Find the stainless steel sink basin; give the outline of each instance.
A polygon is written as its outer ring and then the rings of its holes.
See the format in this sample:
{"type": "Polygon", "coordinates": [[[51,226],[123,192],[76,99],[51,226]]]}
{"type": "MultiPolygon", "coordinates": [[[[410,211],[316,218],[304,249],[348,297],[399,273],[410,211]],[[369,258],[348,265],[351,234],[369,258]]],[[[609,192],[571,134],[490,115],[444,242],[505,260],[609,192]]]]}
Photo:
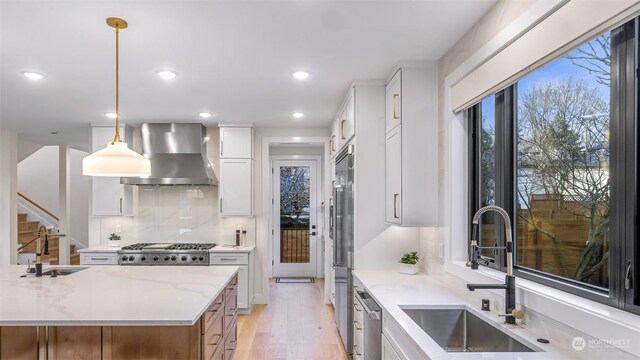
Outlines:
{"type": "Polygon", "coordinates": [[[64,276],[68,275],[87,269],[87,267],[59,267],[57,268],[50,268],[46,270],[43,271],[43,276],[51,276],[53,270],[57,271],[57,275],[60,276],[64,276]]]}
{"type": "Polygon", "coordinates": [[[494,325],[483,320],[465,308],[402,308],[405,313],[419,326],[440,346],[447,352],[534,352],[535,350],[512,337],[494,325]]]}

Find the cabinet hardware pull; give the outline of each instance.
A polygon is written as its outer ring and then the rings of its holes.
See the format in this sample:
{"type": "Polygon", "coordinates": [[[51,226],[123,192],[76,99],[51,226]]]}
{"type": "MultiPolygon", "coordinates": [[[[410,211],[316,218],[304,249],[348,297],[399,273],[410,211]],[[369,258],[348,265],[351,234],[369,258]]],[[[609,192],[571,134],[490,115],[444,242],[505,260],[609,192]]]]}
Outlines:
{"type": "Polygon", "coordinates": [[[216,337],[216,341],[211,343],[208,343],[208,345],[217,345],[220,343],[218,342],[222,337],[222,335],[220,334],[215,334],[214,337],[216,337]]]}
{"type": "Polygon", "coordinates": [[[222,213],[222,199],[223,201],[222,197],[220,197],[219,204],[219,212],[222,213]]]}
{"type": "Polygon", "coordinates": [[[394,195],[394,218],[397,219],[400,217],[397,214],[397,200],[399,196],[399,194],[397,193],[395,194],[394,195]]]}
{"type": "Polygon", "coordinates": [[[223,140],[221,140],[220,143],[220,157],[223,157],[223,151],[224,147],[223,144],[223,140]]]}
{"type": "Polygon", "coordinates": [[[357,304],[354,304],[354,307],[356,311],[361,312],[362,310],[363,309],[359,308],[357,304]]]}
{"type": "Polygon", "coordinates": [[[119,207],[120,213],[123,213],[123,198],[120,198],[119,201],[119,207]]]}
{"type": "Polygon", "coordinates": [[[330,146],[329,151],[331,156],[333,153],[333,141],[334,140],[330,139],[330,146]]]}
{"type": "Polygon", "coordinates": [[[101,260],[103,261],[110,260],[106,257],[92,257],[91,260],[101,260]]]}
{"type": "Polygon", "coordinates": [[[625,277],[625,290],[629,290],[629,289],[633,288],[633,278],[632,265],[631,261],[628,261],[625,277]]]}
{"type": "Polygon", "coordinates": [[[362,327],[360,326],[358,321],[356,321],[358,320],[354,321],[354,326],[356,329],[357,330],[362,330],[362,327]]]}
{"type": "Polygon", "coordinates": [[[340,131],[341,135],[341,139],[343,140],[347,139],[346,138],[344,134],[344,125],[346,121],[346,120],[342,119],[344,120],[341,120],[340,131]]]}
{"type": "Polygon", "coordinates": [[[335,140],[334,140],[336,136],[334,135],[333,134],[331,138],[332,140],[331,147],[334,152],[335,150],[335,140]]]}
{"type": "Polygon", "coordinates": [[[359,356],[363,354],[359,352],[358,351],[358,347],[359,349],[358,345],[355,345],[354,343],[354,352],[359,356]]]}
{"type": "Polygon", "coordinates": [[[224,261],[236,261],[239,259],[233,258],[222,258],[219,260],[224,261]]]}
{"type": "Polygon", "coordinates": [[[394,94],[393,97],[393,118],[394,120],[398,120],[399,118],[397,112],[397,101],[399,97],[399,94],[394,94]]]}

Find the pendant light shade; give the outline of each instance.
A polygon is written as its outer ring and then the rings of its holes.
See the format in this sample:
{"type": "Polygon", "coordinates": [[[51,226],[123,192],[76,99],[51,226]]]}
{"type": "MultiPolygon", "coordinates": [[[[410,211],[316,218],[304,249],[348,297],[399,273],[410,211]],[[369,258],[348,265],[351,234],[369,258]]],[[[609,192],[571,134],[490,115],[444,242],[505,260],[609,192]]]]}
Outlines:
{"type": "Polygon", "coordinates": [[[108,142],[106,148],[100,150],[88,156],[83,159],[83,174],[89,176],[122,177],[145,177],[151,174],[150,160],[145,158],[136,152],[128,148],[126,143],[122,142],[108,142]]]}
{"type": "Polygon", "coordinates": [[[151,175],[151,169],[150,160],[144,157],[138,153],[128,148],[127,143],[121,142],[119,131],[119,30],[127,28],[127,22],[118,18],[108,18],[106,22],[111,27],[115,29],[116,33],[116,95],[115,134],[113,142],[107,142],[107,147],[87,156],[83,160],[83,174],[89,176],[116,177],[147,177],[151,175]]]}

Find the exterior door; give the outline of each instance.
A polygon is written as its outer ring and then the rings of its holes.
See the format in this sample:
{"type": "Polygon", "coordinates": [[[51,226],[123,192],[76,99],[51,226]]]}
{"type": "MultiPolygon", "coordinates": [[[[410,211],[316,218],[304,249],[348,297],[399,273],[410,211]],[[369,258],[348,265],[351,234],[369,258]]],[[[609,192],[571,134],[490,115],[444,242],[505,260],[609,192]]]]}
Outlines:
{"type": "Polygon", "coordinates": [[[273,160],[273,217],[274,229],[273,236],[274,242],[273,265],[273,277],[316,277],[317,250],[316,245],[317,223],[317,160],[273,160]]]}

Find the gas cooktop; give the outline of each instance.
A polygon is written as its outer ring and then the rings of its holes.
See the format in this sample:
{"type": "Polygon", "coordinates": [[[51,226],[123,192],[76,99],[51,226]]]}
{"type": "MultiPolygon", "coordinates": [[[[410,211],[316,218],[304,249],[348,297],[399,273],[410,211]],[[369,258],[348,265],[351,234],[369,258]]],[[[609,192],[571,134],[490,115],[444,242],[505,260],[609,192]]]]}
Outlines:
{"type": "Polygon", "coordinates": [[[209,265],[209,254],[208,250],[218,245],[214,243],[137,243],[132,245],[124,246],[118,252],[119,258],[118,265],[209,265]]]}

